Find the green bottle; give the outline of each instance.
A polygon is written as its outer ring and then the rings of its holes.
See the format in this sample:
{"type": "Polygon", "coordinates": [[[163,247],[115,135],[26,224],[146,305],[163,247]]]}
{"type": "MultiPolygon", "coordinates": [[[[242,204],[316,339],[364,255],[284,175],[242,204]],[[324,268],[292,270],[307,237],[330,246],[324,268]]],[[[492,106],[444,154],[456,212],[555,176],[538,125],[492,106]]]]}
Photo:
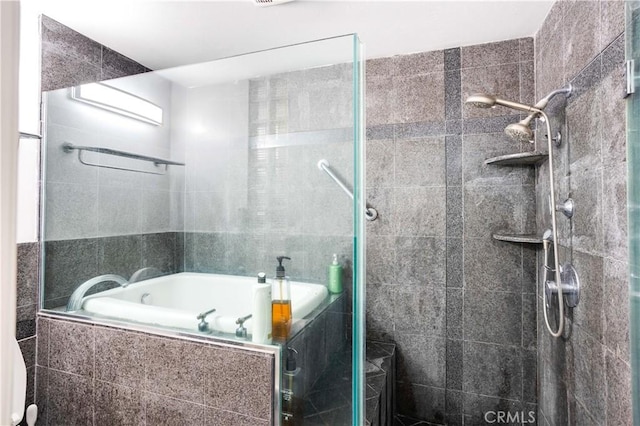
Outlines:
{"type": "Polygon", "coordinates": [[[342,279],[342,266],[338,262],[338,258],[337,254],[333,254],[333,261],[329,268],[329,284],[328,288],[329,292],[335,294],[343,292],[342,279]]]}

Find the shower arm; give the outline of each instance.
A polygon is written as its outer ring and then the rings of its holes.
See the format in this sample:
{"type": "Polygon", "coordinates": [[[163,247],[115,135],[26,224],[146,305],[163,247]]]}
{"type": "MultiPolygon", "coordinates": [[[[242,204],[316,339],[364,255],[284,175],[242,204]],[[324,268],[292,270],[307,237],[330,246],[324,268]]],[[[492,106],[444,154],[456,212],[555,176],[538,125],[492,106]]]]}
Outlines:
{"type": "MultiPolygon", "coordinates": [[[[554,337],[558,337],[562,335],[564,326],[564,298],[559,259],[558,246],[558,238],[556,218],[556,204],[554,172],[553,161],[553,150],[550,124],[548,116],[541,109],[535,109],[535,112],[544,118],[547,130],[548,154],[549,174],[550,194],[551,226],[553,242],[554,262],[555,281],[558,287],[558,298],[559,312],[558,327],[555,333],[551,328],[548,319],[546,306],[542,306],[546,325],[550,333],[554,337]]],[[[547,270],[545,267],[544,277],[544,281],[546,281],[547,270]]]]}

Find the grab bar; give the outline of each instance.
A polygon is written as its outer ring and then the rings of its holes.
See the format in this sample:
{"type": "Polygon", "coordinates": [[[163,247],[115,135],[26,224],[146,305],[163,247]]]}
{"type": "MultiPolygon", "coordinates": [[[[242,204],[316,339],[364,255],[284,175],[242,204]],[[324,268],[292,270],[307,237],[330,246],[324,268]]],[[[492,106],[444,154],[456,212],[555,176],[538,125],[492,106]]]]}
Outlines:
{"type": "MultiPolygon", "coordinates": [[[[353,201],[353,197],[354,199],[353,193],[346,185],[333,171],[330,167],[329,163],[326,159],[322,159],[317,163],[318,169],[322,170],[328,174],[340,187],[353,201]]],[[[377,210],[371,207],[365,207],[365,216],[368,221],[374,221],[378,216],[377,210]]]]}
{"type": "Polygon", "coordinates": [[[185,163],[184,163],[153,157],[102,147],[82,146],[74,145],[68,142],[62,143],[62,148],[65,153],[70,153],[76,149],[78,152],[78,158],[81,163],[85,165],[104,168],[129,171],[150,174],[162,175],[166,173],[169,165],[185,166],[185,163]],[[84,151],[93,152],[127,158],[131,159],[151,162],[156,166],[164,165],[165,167],[162,172],[156,172],[122,167],[112,166],[89,162],[82,158],[82,154],[84,151]]]}

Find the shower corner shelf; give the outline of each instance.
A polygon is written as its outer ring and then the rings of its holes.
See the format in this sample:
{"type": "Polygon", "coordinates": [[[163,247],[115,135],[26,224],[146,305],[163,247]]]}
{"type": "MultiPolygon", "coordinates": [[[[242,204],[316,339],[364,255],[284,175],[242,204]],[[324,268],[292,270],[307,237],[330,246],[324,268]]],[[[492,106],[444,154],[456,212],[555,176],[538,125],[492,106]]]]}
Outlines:
{"type": "Polygon", "coordinates": [[[535,152],[526,152],[504,155],[491,158],[485,160],[485,164],[490,165],[498,165],[521,166],[537,165],[547,160],[548,158],[548,154],[534,151],[535,152]]]}
{"type": "Polygon", "coordinates": [[[542,244],[542,237],[536,234],[513,234],[504,232],[506,233],[499,233],[493,234],[493,238],[500,241],[510,242],[514,243],[535,244],[542,244]]]}

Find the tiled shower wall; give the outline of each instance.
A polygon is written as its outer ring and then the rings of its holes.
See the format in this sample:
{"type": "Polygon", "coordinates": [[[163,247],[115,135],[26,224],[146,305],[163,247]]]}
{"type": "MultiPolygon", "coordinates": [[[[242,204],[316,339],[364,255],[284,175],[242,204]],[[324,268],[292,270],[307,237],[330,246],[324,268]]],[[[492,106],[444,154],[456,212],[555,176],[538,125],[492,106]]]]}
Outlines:
{"type": "Polygon", "coordinates": [[[483,423],[482,413],[489,410],[536,411],[536,371],[535,250],[528,246],[492,240],[494,232],[526,233],[535,231],[534,173],[530,168],[485,166],[484,159],[533,148],[512,142],[503,134],[504,126],[521,118],[512,110],[499,107],[491,110],[472,109],[462,104],[469,94],[484,92],[531,104],[534,96],[533,39],[522,39],[367,61],[367,171],[368,201],[379,210],[379,220],[367,224],[367,337],[396,341],[398,353],[398,409],[400,413],[450,425],[483,423]]]}
{"type": "MultiPolygon", "coordinates": [[[[629,345],[629,310],[627,249],[625,112],[624,87],[624,2],[608,1],[556,2],[536,37],[536,77],[538,98],[570,81],[576,92],[569,98],[564,113],[561,104],[552,109],[556,117],[552,121],[564,134],[562,146],[554,151],[558,202],[570,196],[576,204],[575,216],[570,221],[560,214],[558,218],[561,261],[571,261],[579,274],[582,290],[580,304],[568,315],[567,330],[563,339],[551,338],[545,327],[541,310],[538,314],[540,405],[539,425],[631,424],[631,375],[629,345]]],[[[539,169],[537,179],[538,215],[539,229],[549,228],[548,195],[548,169],[546,164],[539,169]]]]}

